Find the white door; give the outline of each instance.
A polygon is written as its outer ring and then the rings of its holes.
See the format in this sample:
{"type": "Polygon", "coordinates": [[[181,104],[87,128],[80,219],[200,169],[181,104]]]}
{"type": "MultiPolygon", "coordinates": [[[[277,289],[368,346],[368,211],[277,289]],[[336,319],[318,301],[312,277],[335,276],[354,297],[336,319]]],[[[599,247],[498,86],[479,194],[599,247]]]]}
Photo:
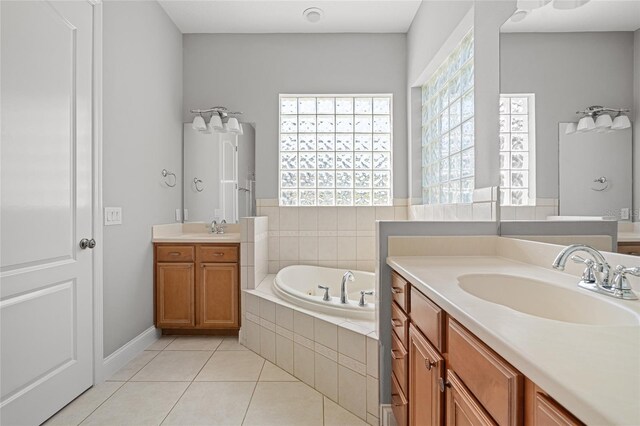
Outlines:
{"type": "Polygon", "coordinates": [[[89,2],[0,1],[1,27],[1,137],[0,322],[0,372],[1,376],[0,421],[3,425],[38,425],[92,385],[93,366],[92,333],[92,250],[79,247],[80,238],[91,238],[92,220],[92,79],[93,7],[89,2]]]}

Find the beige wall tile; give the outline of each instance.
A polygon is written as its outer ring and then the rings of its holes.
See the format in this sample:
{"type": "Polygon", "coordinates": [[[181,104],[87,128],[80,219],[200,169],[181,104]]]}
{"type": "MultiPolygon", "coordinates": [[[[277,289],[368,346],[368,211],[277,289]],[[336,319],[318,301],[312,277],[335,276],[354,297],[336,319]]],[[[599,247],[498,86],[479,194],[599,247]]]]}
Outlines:
{"type": "Polygon", "coordinates": [[[356,207],[341,207],[338,214],[337,221],[337,230],[357,230],[356,207]]]}
{"type": "Polygon", "coordinates": [[[366,349],[365,336],[361,334],[339,327],[338,330],[338,352],[357,360],[366,360],[366,349]]]}
{"type": "Polygon", "coordinates": [[[319,247],[318,252],[318,260],[332,260],[337,261],[337,237],[318,237],[318,243],[319,247]]]}
{"type": "Polygon", "coordinates": [[[294,327],[293,322],[293,309],[278,304],[276,307],[276,325],[280,326],[288,330],[293,331],[294,327]]]}
{"type": "Polygon", "coordinates": [[[375,207],[356,207],[356,230],[361,231],[373,231],[375,222],[375,207]]]}
{"type": "Polygon", "coordinates": [[[264,319],[275,324],[276,320],[276,304],[273,302],[263,298],[259,298],[259,316],[264,319]]]}
{"type": "Polygon", "coordinates": [[[367,374],[375,378],[378,378],[379,370],[379,366],[378,362],[379,356],[379,349],[378,340],[374,339],[370,337],[366,337],[366,347],[367,355],[366,360],[367,370],[367,374]]]}
{"type": "Polygon", "coordinates": [[[280,237],[280,261],[293,261],[299,259],[299,237],[280,237]]]}
{"type": "Polygon", "coordinates": [[[362,237],[358,236],[357,239],[357,255],[356,260],[373,260],[375,257],[375,237],[362,237]]]}
{"type": "Polygon", "coordinates": [[[316,231],[318,228],[318,208],[314,207],[300,207],[298,212],[299,218],[299,230],[304,231],[316,231]]]}
{"type": "Polygon", "coordinates": [[[338,367],[337,363],[315,352],[315,388],[324,395],[335,401],[338,401],[338,367]]]}
{"type": "Polygon", "coordinates": [[[299,260],[309,260],[318,261],[318,237],[304,236],[299,238],[299,260]]]}
{"type": "Polygon", "coordinates": [[[315,356],[314,351],[304,346],[294,342],[294,375],[308,385],[313,387],[315,383],[315,356]]]}
{"type": "Polygon", "coordinates": [[[294,230],[294,231],[299,229],[299,208],[293,207],[283,207],[278,209],[280,214],[279,218],[280,222],[279,228],[282,232],[282,230],[294,230]]]}
{"type": "Polygon", "coordinates": [[[379,411],[379,394],[378,379],[367,375],[367,412],[372,414],[377,415],[379,411]]]}
{"type": "Polygon", "coordinates": [[[272,363],[276,363],[276,336],[275,332],[261,326],[260,329],[260,355],[272,363]]]}
{"type": "Polygon", "coordinates": [[[357,259],[357,241],[356,237],[345,237],[337,236],[337,260],[352,260],[357,259]]]}
{"type": "Polygon", "coordinates": [[[317,318],[314,318],[314,340],[324,346],[337,351],[338,343],[337,331],[338,329],[337,325],[321,320],[317,318]]]}
{"type": "Polygon", "coordinates": [[[276,364],[281,368],[291,374],[294,374],[294,367],[293,340],[287,338],[278,334],[276,336],[276,364]]]}
{"type": "Polygon", "coordinates": [[[338,382],[339,404],[362,419],[366,419],[367,407],[366,377],[340,365],[339,364],[338,369],[338,382]]]}
{"type": "MultiPolygon", "coordinates": [[[[338,209],[335,207],[318,207],[318,223],[317,229],[320,231],[334,231],[338,229],[338,209]]],[[[342,213],[342,208],[340,210],[342,213]]]]}
{"type": "Polygon", "coordinates": [[[300,335],[308,339],[314,340],[314,318],[311,316],[298,311],[294,311],[294,327],[293,329],[295,333],[300,335]]]}

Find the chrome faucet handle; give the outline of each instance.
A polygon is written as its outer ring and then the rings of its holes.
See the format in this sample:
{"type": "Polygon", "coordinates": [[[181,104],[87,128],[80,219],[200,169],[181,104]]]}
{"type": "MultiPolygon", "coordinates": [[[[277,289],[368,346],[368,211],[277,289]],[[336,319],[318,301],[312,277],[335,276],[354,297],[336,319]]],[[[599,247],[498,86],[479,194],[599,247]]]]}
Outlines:
{"type": "Polygon", "coordinates": [[[576,263],[582,263],[587,266],[583,272],[582,281],[588,283],[595,283],[596,281],[595,271],[596,267],[596,262],[591,259],[586,259],[577,255],[571,257],[572,261],[576,263]]]}
{"type": "Polygon", "coordinates": [[[611,284],[611,289],[613,292],[614,296],[627,300],[637,300],[638,296],[634,292],[626,276],[628,274],[640,277],[640,267],[628,268],[618,264],[615,269],[614,277],[611,284]]]}
{"type": "Polygon", "coordinates": [[[318,285],[318,288],[324,290],[323,301],[330,301],[331,299],[330,295],[329,294],[329,290],[330,288],[328,286],[318,285]]]}
{"type": "Polygon", "coordinates": [[[367,291],[363,290],[361,291],[360,292],[360,300],[358,305],[362,307],[367,305],[365,298],[366,295],[373,295],[375,291],[371,290],[367,291]]]}
{"type": "Polygon", "coordinates": [[[227,223],[225,219],[223,219],[219,225],[218,228],[217,233],[220,234],[224,234],[227,223]]]}

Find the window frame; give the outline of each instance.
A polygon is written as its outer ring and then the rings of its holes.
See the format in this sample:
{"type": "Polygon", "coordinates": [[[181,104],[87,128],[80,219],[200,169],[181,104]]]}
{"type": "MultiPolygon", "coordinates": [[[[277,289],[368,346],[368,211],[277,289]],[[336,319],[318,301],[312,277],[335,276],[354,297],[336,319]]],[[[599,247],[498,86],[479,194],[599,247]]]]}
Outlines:
{"type": "MultiPolygon", "coordinates": [[[[278,204],[279,207],[389,207],[394,206],[394,124],[393,93],[280,93],[278,97],[278,204]],[[314,205],[301,205],[299,199],[297,205],[288,205],[282,203],[282,191],[292,188],[282,188],[282,171],[293,170],[299,173],[301,170],[299,166],[294,169],[282,169],[281,153],[291,152],[282,150],[282,136],[288,132],[282,132],[282,98],[350,98],[354,100],[357,98],[388,98],[389,100],[389,151],[389,193],[388,204],[375,204],[373,198],[373,191],[377,188],[371,187],[372,195],[371,204],[363,205],[357,205],[353,196],[351,204],[336,204],[335,191],[340,190],[335,185],[335,179],[333,188],[326,188],[334,191],[334,203],[331,205],[319,205],[317,196],[314,205]]],[[[329,134],[350,134],[354,135],[362,133],[355,131],[355,121],[353,131],[349,133],[339,132],[326,132],[329,134]]],[[[349,188],[342,188],[354,191],[358,189],[355,185],[355,173],[357,169],[348,169],[354,173],[354,180],[353,185],[349,188]]],[[[343,152],[350,152],[355,153],[360,152],[353,150],[343,152]]],[[[372,127],[371,135],[376,136],[372,127]]],[[[299,183],[295,190],[300,190],[299,183]]],[[[340,171],[334,167],[333,172],[340,171]]],[[[339,115],[333,112],[334,118],[339,115]]],[[[296,116],[307,115],[296,113],[296,116]]],[[[372,173],[377,170],[371,167],[372,173]]],[[[318,190],[317,183],[314,190],[318,190]]],[[[377,152],[371,149],[372,154],[377,152]]],[[[323,152],[315,150],[310,152],[323,152]]],[[[359,115],[354,112],[353,116],[359,115]]],[[[315,135],[319,134],[316,129],[315,135]]],[[[378,133],[386,135],[388,133],[378,133]]],[[[334,150],[329,152],[339,152],[334,150]]],[[[372,112],[371,115],[377,115],[372,112]]],[[[323,114],[314,114],[317,116],[323,114]]]]}
{"type": "MultiPolygon", "coordinates": [[[[506,188],[500,187],[500,206],[515,207],[536,206],[536,118],[536,106],[535,93],[500,93],[500,99],[507,98],[527,98],[528,102],[527,108],[528,138],[528,150],[523,152],[528,152],[528,167],[522,170],[528,172],[528,198],[521,204],[512,204],[510,198],[505,204],[504,189],[506,188]]],[[[510,155],[513,150],[501,150],[498,145],[498,154],[509,152],[510,155]]],[[[499,136],[505,134],[513,135],[512,131],[506,132],[499,132],[499,136]]],[[[511,190],[513,188],[510,184],[506,189],[511,190]]],[[[498,169],[499,174],[506,169],[498,169]]],[[[509,167],[509,174],[514,170],[509,167]]],[[[499,112],[499,120],[501,115],[507,115],[499,112]]],[[[512,115],[510,110],[509,116],[512,115]]]]}

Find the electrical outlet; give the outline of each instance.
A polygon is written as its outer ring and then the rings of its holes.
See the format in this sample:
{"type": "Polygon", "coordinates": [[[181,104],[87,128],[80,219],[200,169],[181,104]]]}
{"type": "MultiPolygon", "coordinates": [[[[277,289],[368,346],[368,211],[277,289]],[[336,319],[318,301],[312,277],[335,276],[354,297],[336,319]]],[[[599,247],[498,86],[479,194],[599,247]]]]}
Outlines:
{"type": "Polygon", "coordinates": [[[630,218],[630,209],[628,208],[621,208],[620,213],[620,219],[623,220],[629,220],[630,218]]]}
{"type": "Polygon", "coordinates": [[[104,212],[104,226],[118,225],[122,224],[122,207],[105,207],[104,212]]]}

